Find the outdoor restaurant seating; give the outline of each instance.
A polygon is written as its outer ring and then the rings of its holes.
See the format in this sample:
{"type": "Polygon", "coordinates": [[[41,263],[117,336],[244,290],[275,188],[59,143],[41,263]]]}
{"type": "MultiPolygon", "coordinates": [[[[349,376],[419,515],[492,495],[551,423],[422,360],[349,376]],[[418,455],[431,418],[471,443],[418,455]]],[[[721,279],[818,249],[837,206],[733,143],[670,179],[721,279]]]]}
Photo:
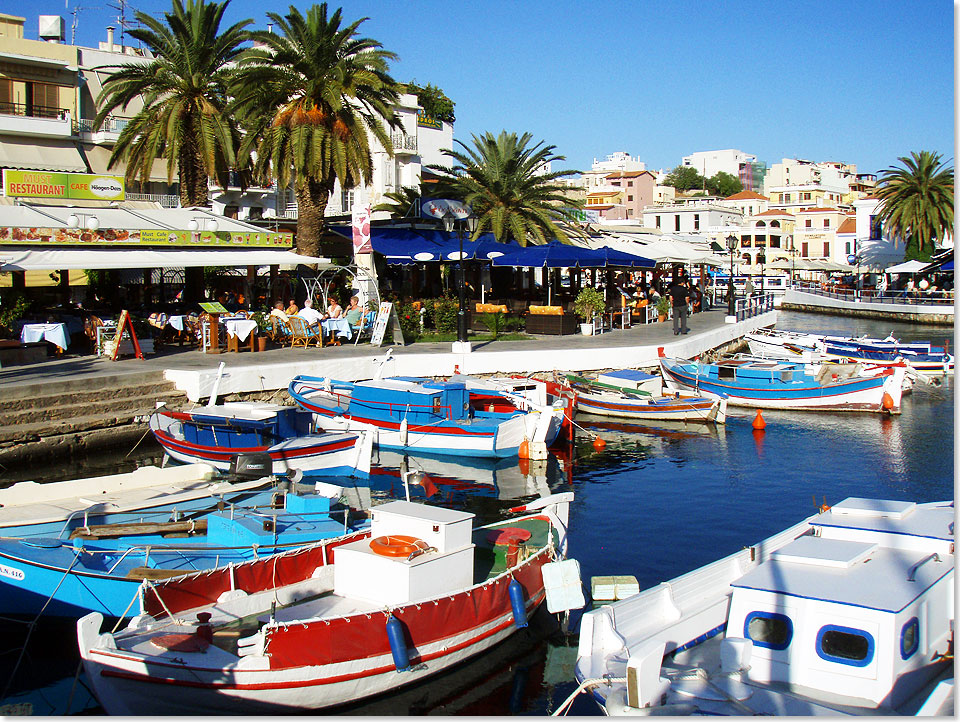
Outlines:
{"type": "Polygon", "coordinates": [[[533,334],[565,335],[576,333],[578,326],[578,319],[575,314],[565,311],[562,306],[545,306],[531,305],[527,311],[525,318],[526,333],[533,334]]]}
{"type": "Polygon", "coordinates": [[[308,325],[304,319],[295,315],[288,318],[288,322],[291,329],[291,347],[301,346],[305,348],[314,343],[318,348],[323,346],[322,332],[318,329],[308,325]]]}
{"type": "Polygon", "coordinates": [[[506,304],[483,303],[475,302],[473,311],[467,309],[467,318],[468,326],[471,330],[480,331],[487,331],[488,328],[484,322],[484,316],[488,314],[501,313],[506,316],[510,313],[506,304]]]}

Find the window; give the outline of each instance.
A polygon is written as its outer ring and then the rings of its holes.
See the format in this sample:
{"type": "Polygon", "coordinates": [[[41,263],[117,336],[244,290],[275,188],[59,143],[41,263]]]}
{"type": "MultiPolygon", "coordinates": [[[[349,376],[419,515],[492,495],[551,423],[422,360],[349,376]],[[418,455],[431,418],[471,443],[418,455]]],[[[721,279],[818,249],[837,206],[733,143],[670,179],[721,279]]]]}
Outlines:
{"type": "Polygon", "coordinates": [[[848,255],[852,254],[851,253],[851,242],[847,241],[845,245],[845,253],[848,255]]]}
{"type": "Polygon", "coordinates": [[[805,258],[809,257],[809,252],[808,243],[804,241],[801,245],[801,256],[805,258]]]}
{"type": "Polygon", "coordinates": [[[812,219],[809,219],[809,218],[805,220],[805,228],[811,228],[812,226],[812,219]]]}
{"type": "Polygon", "coordinates": [[[919,623],[917,617],[914,617],[904,624],[901,632],[900,647],[900,653],[903,660],[909,659],[917,650],[919,646],[919,623]]]}
{"type": "Polygon", "coordinates": [[[769,244],[770,248],[781,248],[780,236],[770,236],[769,240],[769,244]]]}
{"type": "Polygon", "coordinates": [[[678,213],[675,217],[675,231],[680,231],[680,225],[681,221],[680,216],[678,213]]]}
{"type": "Polygon", "coordinates": [[[878,221],[875,215],[870,217],[870,240],[878,240],[882,238],[882,230],[881,225],[878,221]]]}
{"type": "Polygon", "coordinates": [[[807,192],[802,194],[803,198],[803,200],[807,201],[811,200],[811,193],[807,192]]]}
{"type": "Polygon", "coordinates": [[[782,614],[758,611],[748,613],[744,623],[744,636],[752,641],[756,646],[770,649],[781,650],[786,649],[792,640],[793,632],[793,625],[789,617],[782,614]]]}
{"type": "Polygon", "coordinates": [[[694,214],[694,230],[699,230],[700,226],[700,215],[698,214],[694,214]]]}
{"type": "Polygon", "coordinates": [[[830,226],[830,220],[828,219],[824,219],[823,222],[823,227],[825,228],[829,228],[830,226]]]}
{"type": "Polygon", "coordinates": [[[627,209],[627,216],[629,217],[633,215],[633,209],[627,209]]]}
{"type": "Polygon", "coordinates": [[[661,227],[661,218],[659,215],[655,216],[655,227],[658,229],[662,228],[661,227]]]}
{"type": "Polygon", "coordinates": [[[772,228],[779,228],[780,226],[780,222],[776,220],[772,220],[774,221],[771,221],[770,226],[772,228]]]}
{"type": "Polygon", "coordinates": [[[823,256],[827,258],[831,257],[830,256],[830,246],[829,242],[824,242],[823,245],[823,256]]]}
{"type": "Polygon", "coordinates": [[[630,202],[634,201],[633,200],[633,196],[632,195],[628,195],[627,197],[627,201],[630,202]]]}
{"type": "Polygon", "coordinates": [[[787,203],[791,202],[791,194],[787,193],[788,194],[782,194],[782,202],[787,203]]]}
{"type": "Polygon", "coordinates": [[[756,227],[758,228],[762,228],[766,227],[766,225],[764,221],[759,221],[756,223],[756,227]]]}
{"type": "Polygon", "coordinates": [[[825,660],[842,664],[859,667],[865,667],[873,661],[875,645],[872,635],[862,630],[834,625],[824,625],[817,634],[816,649],[818,656],[825,660]]]}

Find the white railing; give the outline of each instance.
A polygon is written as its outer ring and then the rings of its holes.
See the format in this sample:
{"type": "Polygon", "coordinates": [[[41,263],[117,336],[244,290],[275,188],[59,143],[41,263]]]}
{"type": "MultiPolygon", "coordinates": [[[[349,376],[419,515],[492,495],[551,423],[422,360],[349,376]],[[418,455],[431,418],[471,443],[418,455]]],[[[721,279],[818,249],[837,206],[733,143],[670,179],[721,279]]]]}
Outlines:
{"type": "Polygon", "coordinates": [[[410,135],[400,132],[391,133],[391,142],[394,152],[409,152],[416,153],[418,150],[418,140],[416,136],[410,135]]]}
{"type": "Polygon", "coordinates": [[[126,200],[155,202],[160,204],[163,208],[176,208],[180,207],[180,200],[178,195],[131,193],[125,193],[126,200]]]}

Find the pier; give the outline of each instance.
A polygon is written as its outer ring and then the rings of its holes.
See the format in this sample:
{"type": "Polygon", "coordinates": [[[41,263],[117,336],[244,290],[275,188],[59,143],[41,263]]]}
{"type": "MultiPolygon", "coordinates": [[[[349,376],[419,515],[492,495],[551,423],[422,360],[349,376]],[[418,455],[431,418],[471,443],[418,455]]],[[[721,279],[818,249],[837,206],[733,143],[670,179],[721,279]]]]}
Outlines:
{"type": "Polygon", "coordinates": [[[811,285],[786,289],[780,305],[781,309],[828,314],[912,322],[924,324],[953,326],[955,311],[953,299],[940,297],[916,298],[899,295],[877,295],[872,293],[851,291],[840,292],[823,290],[811,285]]]}

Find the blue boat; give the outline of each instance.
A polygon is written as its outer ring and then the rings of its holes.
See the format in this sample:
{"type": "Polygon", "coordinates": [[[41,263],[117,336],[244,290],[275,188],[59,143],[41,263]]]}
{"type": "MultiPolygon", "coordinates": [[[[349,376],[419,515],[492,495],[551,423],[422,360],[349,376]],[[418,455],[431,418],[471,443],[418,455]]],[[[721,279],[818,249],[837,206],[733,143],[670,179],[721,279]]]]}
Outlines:
{"type": "Polygon", "coordinates": [[[46,536],[3,537],[0,542],[0,614],[11,616],[77,617],[92,611],[116,618],[126,617],[138,608],[137,598],[143,583],[265,557],[323,539],[344,535],[365,527],[368,522],[348,523],[348,510],[334,511],[331,506],[339,497],[340,487],[320,483],[313,491],[278,493],[263,506],[232,508],[206,513],[175,515],[167,521],[150,521],[78,526],[56,537],[46,536]]]}
{"type": "Polygon", "coordinates": [[[857,339],[844,339],[825,337],[823,342],[825,355],[830,358],[854,362],[889,363],[897,363],[902,357],[914,370],[928,374],[946,375],[954,369],[954,357],[943,347],[932,346],[928,342],[909,344],[884,341],[872,343],[857,339]]]}
{"type": "Polygon", "coordinates": [[[416,377],[394,377],[355,382],[340,381],[325,377],[297,376],[290,383],[289,392],[298,405],[314,413],[317,425],[329,431],[376,430],[375,444],[381,448],[431,453],[486,457],[516,457],[524,441],[552,444],[559,432],[563,418],[563,409],[547,407],[519,409],[508,411],[489,410],[480,404],[473,404],[470,390],[463,381],[437,381],[416,377]]]}
{"type": "Polygon", "coordinates": [[[733,359],[710,363],[676,359],[660,358],[662,377],[667,388],[727,399],[729,405],[771,409],[854,411],[900,413],[902,390],[905,367],[899,366],[881,371],[878,375],[862,376],[857,364],[824,366],[817,372],[807,364],[786,361],[733,359]]]}

